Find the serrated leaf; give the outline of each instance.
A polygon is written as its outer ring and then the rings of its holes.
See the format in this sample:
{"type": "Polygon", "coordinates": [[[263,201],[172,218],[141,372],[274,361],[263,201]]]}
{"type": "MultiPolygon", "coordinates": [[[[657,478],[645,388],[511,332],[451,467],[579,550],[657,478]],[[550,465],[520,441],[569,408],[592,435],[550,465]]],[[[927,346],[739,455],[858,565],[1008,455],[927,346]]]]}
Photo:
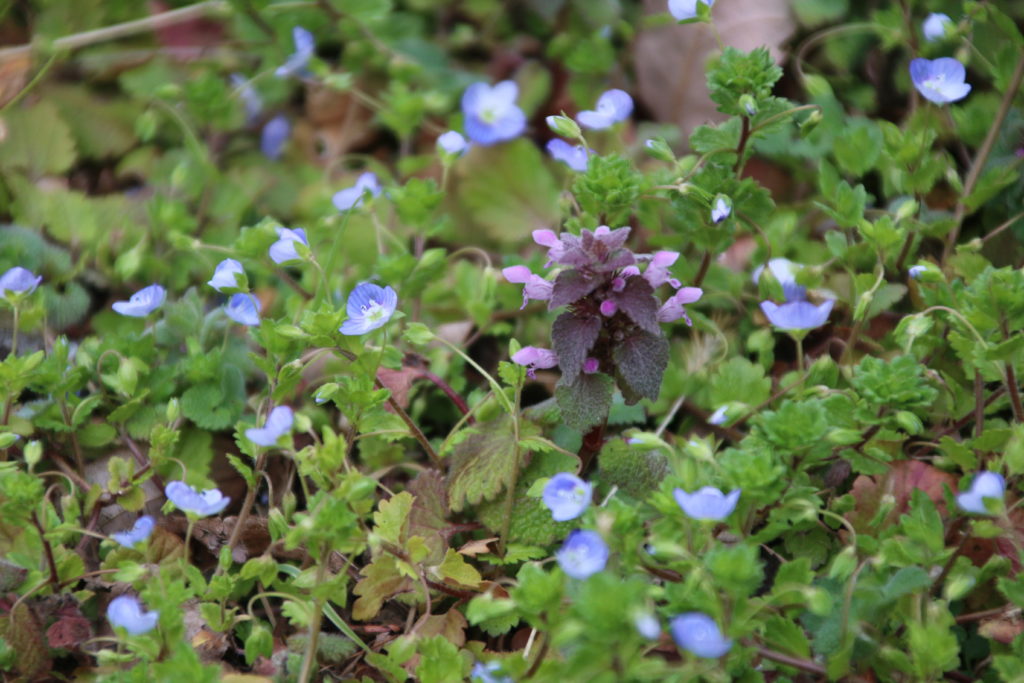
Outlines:
{"type": "Polygon", "coordinates": [[[14,108],[5,115],[7,133],[0,145],[0,166],[7,169],[25,170],[31,179],[50,174],[59,174],[66,171],[74,164],[76,155],[75,144],[67,125],[60,116],[57,109],[53,103],[44,100],[29,108],[14,108]]]}
{"type": "Polygon", "coordinates": [[[641,330],[617,343],[613,350],[613,359],[622,378],[631,390],[640,396],[655,400],[659,393],[663,374],[668,365],[669,353],[669,343],[664,337],[641,330]]]}
{"type": "MultiPolygon", "coordinates": [[[[448,480],[448,493],[449,507],[456,512],[462,511],[467,504],[474,505],[486,500],[491,500],[507,488],[515,473],[515,454],[516,442],[513,423],[510,417],[504,414],[490,422],[479,425],[476,430],[454,447],[451,458],[452,464],[448,480]]],[[[527,421],[520,421],[520,439],[536,435],[540,430],[527,421]]],[[[521,468],[527,460],[526,453],[520,453],[519,462],[521,468]]]]}
{"type": "Polygon", "coordinates": [[[660,329],[657,319],[659,305],[657,300],[654,296],[654,290],[646,280],[640,277],[630,277],[621,292],[612,292],[608,297],[616,303],[619,309],[641,328],[653,335],[660,335],[660,329]]]}
{"type": "Polygon", "coordinates": [[[403,491],[380,503],[377,510],[373,515],[376,533],[383,539],[395,545],[401,545],[405,537],[406,524],[415,498],[409,492],[403,491]]]}
{"type": "Polygon", "coordinates": [[[410,535],[422,537],[431,552],[424,561],[433,563],[441,560],[448,547],[447,535],[444,533],[448,526],[446,518],[448,513],[445,486],[441,474],[433,470],[427,470],[418,475],[409,485],[407,490],[415,497],[408,519],[408,531],[410,535]]]}
{"type": "Polygon", "coordinates": [[[552,310],[572,303],[589,294],[604,282],[599,277],[587,277],[577,269],[561,271],[556,278],[553,286],[551,298],[547,309],[552,310]]]}
{"type": "Polygon", "coordinates": [[[384,600],[398,593],[408,591],[412,586],[412,580],[402,575],[393,556],[384,553],[375,559],[361,570],[363,577],[356,585],[353,590],[354,595],[360,596],[353,605],[353,618],[363,621],[374,618],[379,612],[384,600]]]}
{"type": "Polygon", "coordinates": [[[482,578],[479,572],[465,560],[464,556],[449,547],[442,562],[436,569],[436,574],[443,580],[449,580],[466,587],[475,588],[480,585],[482,578]]]}
{"type": "Polygon", "coordinates": [[[569,426],[583,432],[605,420],[610,410],[614,385],[612,378],[602,373],[585,374],[581,372],[572,384],[568,383],[564,375],[558,382],[555,395],[564,422],[569,426]]]}
{"type": "Polygon", "coordinates": [[[771,379],[765,376],[765,371],[762,365],[754,363],[743,357],[734,357],[719,367],[710,382],[710,399],[713,406],[717,407],[733,401],[743,402],[749,405],[758,405],[769,398],[771,390],[771,379]]]}
{"type": "MultiPolygon", "coordinates": [[[[573,312],[564,312],[553,322],[551,335],[553,348],[558,358],[559,367],[565,377],[573,378],[581,373],[585,361],[600,333],[602,327],[600,318],[596,316],[580,315],[573,312]]],[[[635,281],[641,278],[630,278],[635,281]]]]}

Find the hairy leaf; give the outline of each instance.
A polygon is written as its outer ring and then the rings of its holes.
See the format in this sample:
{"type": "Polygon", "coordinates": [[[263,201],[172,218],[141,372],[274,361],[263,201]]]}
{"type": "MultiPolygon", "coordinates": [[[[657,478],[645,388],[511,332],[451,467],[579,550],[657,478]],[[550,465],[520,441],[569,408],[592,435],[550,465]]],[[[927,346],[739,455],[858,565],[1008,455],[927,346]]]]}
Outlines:
{"type": "Polygon", "coordinates": [[[630,277],[622,291],[613,293],[609,296],[627,316],[641,328],[653,335],[660,335],[660,329],[657,319],[659,304],[649,283],[641,277],[630,277]]]}
{"type": "Polygon", "coordinates": [[[613,359],[623,380],[633,392],[643,397],[655,400],[659,393],[663,374],[667,366],[669,357],[669,345],[666,339],[661,336],[642,331],[634,334],[618,343],[613,350],[613,359]]]}
{"type": "Polygon", "coordinates": [[[612,378],[602,373],[586,374],[580,373],[571,384],[564,375],[558,382],[555,395],[565,423],[571,427],[580,431],[585,431],[595,425],[602,423],[608,415],[611,404],[614,383],[612,378]]]}
{"type": "Polygon", "coordinates": [[[571,312],[567,312],[560,315],[555,321],[552,327],[552,342],[553,348],[558,357],[559,366],[564,376],[570,378],[575,378],[582,371],[584,362],[589,352],[601,332],[601,321],[599,317],[579,315],[571,312]]]}
{"type": "Polygon", "coordinates": [[[561,272],[556,278],[549,303],[549,310],[553,310],[562,306],[570,304],[589,294],[601,284],[602,280],[596,277],[586,277],[579,270],[567,270],[561,272]]]}
{"type": "MultiPolygon", "coordinates": [[[[462,511],[467,504],[474,505],[494,498],[507,488],[515,473],[515,450],[516,444],[513,421],[505,414],[489,422],[479,425],[476,431],[459,443],[454,449],[451,457],[452,463],[448,481],[448,499],[450,508],[456,512],[462,511]]],[[[520,439],[540,433],[538,428],[527,421],[520,421],[520,439]]],[[[519,466],[523,466],[527,461],[526,453],[520,453],[519,466]]]]}

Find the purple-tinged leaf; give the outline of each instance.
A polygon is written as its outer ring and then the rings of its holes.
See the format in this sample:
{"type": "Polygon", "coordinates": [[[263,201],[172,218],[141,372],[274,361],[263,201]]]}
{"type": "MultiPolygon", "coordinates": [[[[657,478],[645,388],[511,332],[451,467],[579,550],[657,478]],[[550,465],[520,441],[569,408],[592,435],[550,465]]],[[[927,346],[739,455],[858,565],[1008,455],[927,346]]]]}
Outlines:
{"type": "Polygon", "coordinates": [[[669,344],[664,337],[643,331],[639,331],[615,345],[613,352],[613,358],[622,379],[632,391],[643,397],[655,400],[659,393],[663,374],[667,366],[669,357],[669,344]]]}
{"type": "Polygon", "coordinates": [[[568,270],[560,272],[555,281],[549,305],[549,311],[570,304],[589,294],[603,282],[602,278],[593,277],[587,278],[578,270],[568,270]]]}
{"type": "Polygon", "coordinates": [[[640,277],[630,277],[622,291],[610,293],[610,299],[616,302],[619,310],[623,312],[642,329],[654,335],[660,335],[661,333],[657,318],[659,303],[654,296],[654,290],[646,280],[640,277]]]}
{"type": "Polygon", "coordinates": [[[585,360],[601,332],[601,320],[596,317],[567,312],[560,315],[555,321],[552,327],[552,344],[559,360],[559,365],[564,378],[573,379],[582,372],[585,360]]]}

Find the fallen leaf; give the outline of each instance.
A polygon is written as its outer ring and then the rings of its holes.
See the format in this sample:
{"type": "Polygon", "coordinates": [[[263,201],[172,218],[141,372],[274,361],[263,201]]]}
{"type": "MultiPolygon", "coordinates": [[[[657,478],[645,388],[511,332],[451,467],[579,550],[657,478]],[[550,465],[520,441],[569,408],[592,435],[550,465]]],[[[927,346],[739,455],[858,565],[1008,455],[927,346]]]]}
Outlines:
{"type": "Polygon", "coordinates": [[[500,539],[497,537],[490,537],[492,538],[473,540],[468,542],[458,549],[459,554],[474,556],[478,554],[493,552],[488,545],[500,539]]]}
{"type": "Polygon", "coordinates": [[[899,516],[907,512],[910,498],[915,489],[923,491],[936,506],[940,515],[946,516],[947,512],[943,494],[945,485],[954,490],[956,486],[956,478],[951,474],[918,460],[906,460],[893,463],[888,473],[872,477],[861,475],[854,481],[851,492],[856,502],[855,509],[845,516],[859,530],[866,530],[876,514],[884,496],[892,496],[894,500],[893,508],[881,525],[894,524],[899,516]]]}

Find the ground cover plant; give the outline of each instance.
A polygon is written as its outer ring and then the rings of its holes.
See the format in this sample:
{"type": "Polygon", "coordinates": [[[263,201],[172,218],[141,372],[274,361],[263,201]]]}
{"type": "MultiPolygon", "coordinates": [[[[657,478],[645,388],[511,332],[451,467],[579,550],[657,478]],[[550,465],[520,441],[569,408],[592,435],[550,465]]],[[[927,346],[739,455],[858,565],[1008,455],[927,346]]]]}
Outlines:
{"type": "Polygon", "coordinates": [[[1024,513],[1020,506],[1024,460],[1024,222],[1023,7],[1011,1],[625,0],[215,0],[198,4],[32,0],[0,4],[0,408],[0,668],[5,680],[244,681],[1024,681],[1024,513]]]}

